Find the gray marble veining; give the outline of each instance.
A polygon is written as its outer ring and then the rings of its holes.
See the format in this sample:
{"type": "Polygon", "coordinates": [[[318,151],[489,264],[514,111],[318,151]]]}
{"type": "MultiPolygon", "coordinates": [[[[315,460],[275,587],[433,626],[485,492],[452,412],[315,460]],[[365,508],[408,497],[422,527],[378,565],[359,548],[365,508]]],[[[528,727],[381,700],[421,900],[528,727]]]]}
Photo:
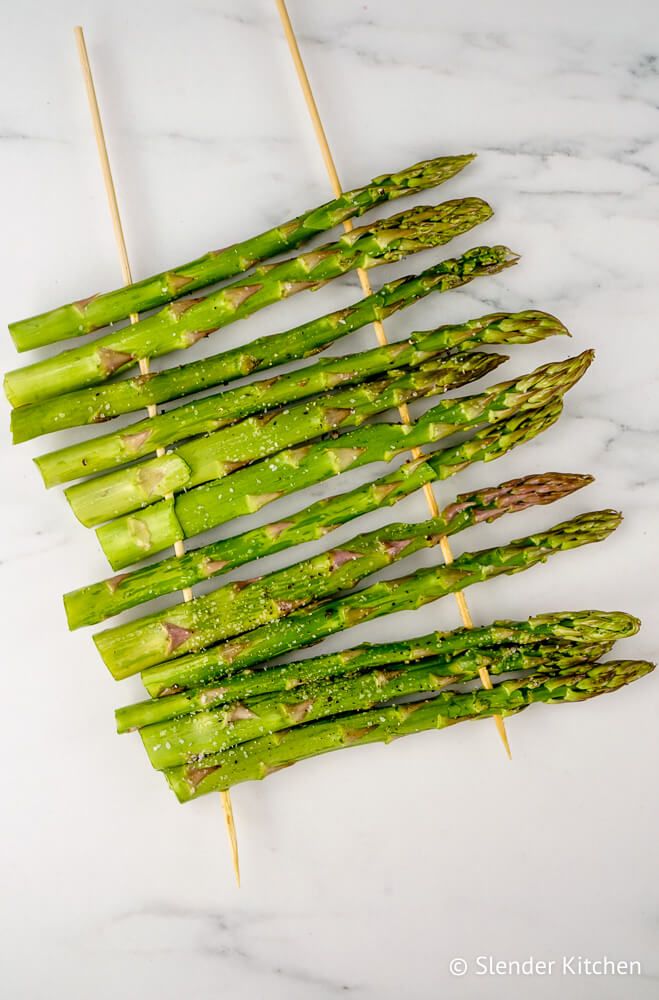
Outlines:
{"type": "MultiPolygon", "coordinates": [[[[508,764],[488,722],[314,761],[233,793],[245,880],[239,893],[232,882],[219,799],[178,807],[132,738],[114,736],[112,709],[140,695],[137,681],[116,687],[104,673],[87,633],[67,634],[59,594],[107,571],[93,535],[77,525],[59,491],[44,492],[29,459],[44,450],[44,440],[12,449],[2,436],[2,549],[4,712],[2,994],[11,1000],[218,997],[318,1000],[343,994],[364,998],[644,999],[657,995],[657,680],[653,677],[612,698],[569,708],[537,708],[509,722],[514,761],[508,764]],[[572,954],[640,961],[641,976],[478,977],[472,968],[476,957],[549,959],[572,954]],[[451,978],[447,964],[456,955],[473,964],[465,978],[451,978]]],[[[392,337],[489,310],[537,306],[561,315],[574,339],[512,350],[504,376],[593,346],[597,363],[567,399],[565,417],[544,437],[493,465],[472,468],[439,491],[447,501],[457,491],[547,469],[595,473],[597,483],[553,509],[529,511],[456,538],[457,552],[520,535],[589,508],[619,506],[626,520],[607,544],[568,554],[523,576],[497,580],[468,595],[476,621],[570,607],[624,608],[644,619],[642,634],[620,646],[621,655],[656,657],[659,535],[659,22],[651,0],[447,5],[424,0],[289,4],[343,179],[347,185],[439,152],[479,152],[472,168],[423,201],[476,193],[492,202],[497,214],[484,228],[451,244],[450,254],[481,242],[505,242],[523,255],[518,268],[417,306],[387,324],[392,337]]],[[[70,28],[84,20],[135,274],[141,276],[262,227],[327,197],[328,187],[276,18],[269,0],[25,2],[0,9],[4,86],[0,95],[3,322],[117,283],[120,279],[70,28]]],[[[353,279],[258,315],[196,347],[196,353],[282,328],[358,297],[353,279]]],[[[349,641],[410,635],[458,623],[455,604],[450,601],[353,630],[349,641]]],[[[418,269],[409,262],[372,273],[375,282],[418,269]]],[[[334,350],[352,350],[373,343],[364,329],[334,350]]],[[[18,364],[7,335],[0,346],[3,370],[18,364]]],[[[410,517],[426,516],[421,496],[403,508],[410,517]]],[[[276,510],[298,509],[294,497],[276,510]]]]}

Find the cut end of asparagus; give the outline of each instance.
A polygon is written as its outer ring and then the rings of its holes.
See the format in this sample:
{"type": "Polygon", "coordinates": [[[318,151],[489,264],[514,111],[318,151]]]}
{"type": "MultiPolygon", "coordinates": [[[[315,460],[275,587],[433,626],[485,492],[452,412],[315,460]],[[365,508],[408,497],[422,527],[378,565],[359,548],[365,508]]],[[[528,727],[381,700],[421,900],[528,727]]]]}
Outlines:
{"type": "MultiPolygon", "coordinates": [[[[47,453],[42,455],[33,457],[32,460],[36,466],[42,479],[44,486],[49,489],[60,483],[62,479],[55,473],[51,472],[51,455],[47,453]]],[[[18,413],[20,409],[14,410],[13,413],[18,413]]],[[[17,443],[15,436],[14,443],[17,443]]]]}
{"type": "Polygon", "coordinates": [[[13,372],[9,372],[5,374],[3,381],[3,386],[5,395],[12,407],[18,406],[20,401],[14,392],[13,383],[13,372]]]}

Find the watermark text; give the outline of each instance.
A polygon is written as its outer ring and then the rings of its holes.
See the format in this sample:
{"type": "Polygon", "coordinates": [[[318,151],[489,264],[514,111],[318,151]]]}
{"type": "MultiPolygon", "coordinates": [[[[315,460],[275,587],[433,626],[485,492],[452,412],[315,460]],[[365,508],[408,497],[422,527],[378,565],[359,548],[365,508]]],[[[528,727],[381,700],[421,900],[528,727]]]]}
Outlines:
{"type": "Polygon", "coordinates": [[[469,959],[457,956],[449,961],[449,971],[453,976],[460,977],[465,975],[513,977],[574,976],[578,977],[587,976],[603,977],[610,976],[640,976],[642,972],[640,961],[627,959],[613,959],[607,956],[588,957],[580,955],[565,955],[558,958],[538,958],[532,955],[519,959],[498,958],[492,955],[479,955],[469,959]]]}

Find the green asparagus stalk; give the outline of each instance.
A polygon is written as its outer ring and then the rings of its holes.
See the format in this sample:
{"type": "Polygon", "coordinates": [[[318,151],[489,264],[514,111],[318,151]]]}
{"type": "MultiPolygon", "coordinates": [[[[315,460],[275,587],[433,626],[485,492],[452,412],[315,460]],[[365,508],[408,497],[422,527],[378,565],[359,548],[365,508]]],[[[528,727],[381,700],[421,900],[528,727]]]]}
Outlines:
{"type": "Polygon", "coordinates": [[[561,704],[580,701],[616,690],[646,675],[654,669],[654,665],[646,661],[620,660],[574,670],[573,674],[549,677],[543,672],[515,680],[504,681],[491,690],[477,689],[467,693],[444,692],[431,699],[367,711],[358,711],[264,736],[224,752],[204,758],[203,763],[189,764],[164,772],[169,784],[181,802],[215,791],[224,790],[243,781],[257,780],[300,760],[338,749],[378,742],[388,743],[397,738],[432,729],[442,729],[461,721],[498,715],[507,717],[534,703],[561,704]]]}
{"type": "Polygon", "coordinates": [[[397,173],[380,175],[365,186],[341,194],[338,198],[258,235],[220,250],[212,251],[193,261],[119,289],[89,297],[9,325],[10,332],[18,351],[25,351],[91,332],[140,312],[152,309],[199,289],[234,276],[277,254],[294,249],[314,236],[385,202],[441,184],[462,170],[475,156],[471,154],[424,161],[397,173]]]}
{"type": "MultiPolygon", "coordinates": [[[[255,528],[201,547],[78,589],[63,596],[69,629],[96,623],[142,603],[228,572],[251,561],[296,545],[321,538],[335,528],[373,510],[391,506],[430,482],[446,479],[477,461],[492,461],[543,432],[557,420],[562,410],[561,398],[556,398],[541,409],[520,412],[504,421],[484,427],[462,443],[411,461],[389,474],[346,493],[319,500],[286,519],[255,528]]],[[[583,485],[591,478],[582,476],[583,485]]]]}
{"type": "Polygon", "coordinates": [[[349,306],[280,333],[256,339],[243,346],[173,368],[112,382],[19,407],[10,413],[14,444],[40,435],[75,426],[101,423],[120,415],[169,401],[241,378],[250,374],[314,355],[332,343],[371,322],[381,321],[433,292],[444,292],[465,284],[477,277],[492,275],[516,262],[503,247],[483,247],[470,250],[458,258],[449,258],[418,274],[405,277],[385,284],[379,290],[349,306]]]}
{"type": "Polygon", "coordinates": [[[397,368],[416,367],[459,346],[462,352],[481,344],[532,343],[555,334],[568,334],[566,329],[554,316],[533,310],[523,312],[490,314],[458,325],[446,325],[432,331],[415,332],[406,340],[344,357],[326,358],[304,368],[275,378],[259,381],[182,405],[165,413],[139,421],[119,430],[42,455],[35,460],[47,487],[88,476],[130,462],[187,438],[210,433],[257,413],[262,413],[344,386],[357,384],[397,368]]]}
{"type": "Polygon", "coordinates": [[[546,560],[554,554],[604,539],[619,525],[622,516],[615,511],[605,510],[586,513],[546,531],[515,540],[505,545],[461,555],[453,563],[419,570],[408,576],[376,583],[352,595],[321,603],[317,608],[307,608],[230,641],[219,644],[201,653],[182,656],[178,660],[157,665],[142,672],[142,679],[149,694],[155,697],[198,686],[289,651],[307,646],[335,633],[373,619],[402,610],[413,610],[449,594],[500,575],[518,573],[546,560]]]}
{"type": "Polygon", "coordinates": [[[495,674],[532,669],[557,673],[565,672],[579,664],[592,663],[609,651],[609,645],[602,644],[592,647],[543,647],[536,651],[528,649],[469,652],[452,659],[433,659],[408,667],[380,668],[343,679],[338,683],[334,680],[287,693],[278,692],[243,702],[234,702],[223,707],[191,714],[163,723],[152,724],[141,729],[140,734],[152,766],[160,771],[188,763],[204,763],[205,757],[271,733],[320,719],[357,710],[366,710],[400,697],[436,691],[477,678],[480,670],[486,669],[495,674]]]}
{"type": "Polygon", "coordinates": [[[443,401],[412,425],[382,423],[366,426],[341,436],[337,441],[322,441],[283,451],[264,461],[235,472],[232,476],[203,485],[97,528],[97,537],[113,569],[122,569],[147,556],[239,516],[257,511],[272,500],[372,462],[389,460],[399,453],[446,437],[469,428],[507,418],[521,409],[540,408],[575,384],[592,361],[593,353],[588,351],[574,358],[544,366],[515,380],[500,383],[480,394],[443,401]]]}
{"type": "Polygon", "coordinates": [[[238,581],[189,602],[98,633],[94,640],[103,660],[115,678],[128,676],[153,665],[196,650],[286,616],[301,607],[352,587],[366,576],[420,549],[438,544],[442,537],[454,534],[483,521],[492,521],[507,513],[554,502],[591,482],[590,477],[550,473],[538,476],[530,476],[461,496],[439,516],[419,524],[393,524],[355,537],[345,544],[253,581],[238,581]]]}
{"type": "MultiPolygon", "coordinates": [[[[641,625],[637,618],[622,612],[581,611],[545,614],[522,621],[496,621],[487,626],[432,633],[419,637],[386,644],[367,644],[282,665],[241,671],[214,684],[124,706],[115,712],[118,733],[123,733],[217,706],[276,692],[289,692],[300,688],[378,668],[393,669],[399,665],[417,665],[428,661],[455,662],[455,657],[468,652],[487,654],[493,649],[508,654],[527,647],[532,653],[546,648],[569,649],[576,651],[609,649],[617,640],[635,635],[641,625]]],[[[495,671],[491,662],[488,669],[495,671]]]]}
{"type": "Polygon", "coordinates": [[[480,199],[462,199],[433,207],[420,207],[345,233],[336,241],[280,263],[261,266],[249,275],[201,299],[190,299],[174,302],[156,314],[137,323],[111,332],[94,341],[62,352],[56,356],[10,372],[5,377],[5,393],[14,407],[104,382],[143,359],[162,356],[176,350],[184,350],[214,331],[306,289],[315,288],[356,268],[367,268],[399,260],[409,254],[445,243],[491,216],[491,208],[480,199]]]}
{"type": "Polygon", "coordinates": [[[435,358],[413,369],[393,369],[378,379],[328,393],[273,412],[250,417],[208,435],[195,438],[162,455],[71,486],[64,492],[75,515],[86,526],[91,527],[141,508],[167,496],[223,477],[248,464],[322,435],[360,426],[370,417],[414,400],[464,386],[485,376],[507,360],[507,356],[473,352],[446,358],[435,358]]]}

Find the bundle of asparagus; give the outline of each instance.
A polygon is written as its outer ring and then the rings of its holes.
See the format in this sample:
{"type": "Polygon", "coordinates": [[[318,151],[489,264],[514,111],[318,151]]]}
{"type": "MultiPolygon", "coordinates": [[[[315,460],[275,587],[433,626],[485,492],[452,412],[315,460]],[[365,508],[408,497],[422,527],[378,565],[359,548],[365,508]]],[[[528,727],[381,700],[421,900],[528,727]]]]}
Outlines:
{"type": "Polygon", "coordinates": [[[454,658],[432,658],[422,663],[391,669],[383,667],[323,683],[289,692],[279,692],[145,726],[139,731],[151,765],[159,771],[189,763],[204,766],[205,758],[255,739],[267,732],[271,734],[306,723],[347,712],[366,710],[400,697],[440,691],[450,685],[478,679],[479,672],[484,666],[493,674],[523,670],[535,670],[542,674],[568,672],[581,664],[594,662],[609,650],[609,646],[596,644],[583,646],[550,646],[529,649],[470,652],[454,658]]]}
{"type": "Polygon", "coordinates": [[[147,691],[155,697],[198,686],[287,652],[312,644],[327,636],[385,615],[404,610],[413,610],[447,595],[500,575],[509,575],[524,571],[558,553],[605,539],[620,523],[621,515],[615,511],[605,510],[586,513],[547,530],[495,547],[461,555],[450,564],[420,569],[404,577],[375,583],[352,595],[338,597],[292,612],[284,617],[199,652],[179,656],[143,670],[141,676],[147,691]]]}
{"type": "Polygon", "coordinates": [[[383,285],[379,290],[349,306],[280,333],[256,339],[240,347],[173,368],[112,382],[18,407],[11,412],[11,427],[15,443],[58,430],[80,425],[92,425],[108,421],[116,417],[236,380],[257,372],[313,355],[343,337],[371,322],[380,321],[433,293],[441,293],[468,283],[475,278],[494,274],[514,264],[518,258],[502,247],[481,247],[470,250],[457,258],[450,258],[421,272],[383,285]]]}
{"type": "MultiPolygon", "coordinates": [[[[379,669],[388,671],[412,664],[456,662],[456,658],[467,653],[487,654],[493,651],[502,651],[513,657],[528,647],[532,651],[571,648],[578,650],[596,648],[601,656],[618,640],[636,634],[640,626],[639,620],[624,612],[571,611],[534,616],[525,621],[496,621],[487,626],[432,633],[411,639],[381,644],[367,644],[278,666],[260,665],[260,669],[249,668],[237,671],[218,683],[158,697],[127,706],[116,711],[117,732],[123,733],[225,704],[233,704],[265,694],[298,691],[303,687],[379,669]]],[[[503,659],[497,662],[502,666],[512,661],[503,659]]]]}
{"type": "Polygon", "coordinates": [[[647,661],[622,660],[585,666],[570,673],[552,676],[543,671],[497,685],[491,690],[478,689],[467,693],[446,692],[429,699],[406,704],[381,707],[368,711],[350,711],[323,720],[263,735],[221,752],[209,754],[198,761],[165,770],[166,779],[180,801],[184,802],[209,792],[223,790],[244,781],[261,779],[300,760],[338,749],[378,742],[388,743],[397,738],[431,729],[442,729],[458,722],[497,715],[510,716],[535,703],[560,704],[585,700],[620,688],[648,674],[655,667],[647,661]]]}
{"type": "Polygon", "coordinates": [[[389,460],[399,453],[427,443],[438,441],[460,431],[505,418],[524,408],[540,408],[564,393],[579,380],[592,361],[593,353],[588,351],[577,357],[543,366],[517,379],[499,383],[483,393],[440,402],[412,425],[380,423],[366,426],[332,439],[283,450],[265,461],[257,462],[228,476],[197,487],[114,520],[97,529],[97,537],[113,569],[122,569],[145,557],[243,514],[251,513],[282,496],[375,461],[389,460]]]}
{"type": "Polygon", "coordinates": [[[115,678],[125,677],[155,665],[285,617],[305,606],[352,587],[366,576],[423,548],[437,545],[442,537],[454,534],[483,521],[492,521],[507,513],[520,511],[530,506],[548,504],[586,485],[591,478],[552,473],[515,480],[459,497],[439,517],[417,524],[395,523],[374,531],[356,536],[341,546],[260,578],[232,583],[194,600],[97,634],[94,640],[103,660],[115,678]]]}
{"type": "Polygon", "coordinates": [[[250,417],[208,435],[196,438],[161,456],[70,487],[64,492],[74,512],[84,526],[94,526],[141,508],[162,498],[223,477],[250,463],[325,434],[360,426],[370,417],[415,400],[463,386],[479,379],[507,360],[507,356],[473,352],[444,359],[432,360],[412,369],[392,369],[379,379],[331,392],[274,412],[250,417]]]}
{"type": "Polygon", "coordinates": [[[436,186],[453,177],[475,158],[473,154],[436,158],[418,163],[397,173],[383,174],[362,187],[343,193],[337,198],[260,234],[220,250],[212,251],[193,261],[162,273],[110,292],[92,295],[75,302],[8,325],[18,351],[24,351],[90,332],[127,318],[134,313],[146,311],[202,288],[247,271],[256,264],[285,251],[294,249],[317,234],[326,231],[383,203],[436,186]]]}
{"type": "Polygon", "coordinates": [[[433,358],[444,357],[459,347],[463,353],[479,345],[532,343],[556,334],[569,334],[561,322],[549,314],[533,310],[517,313],[498,313],[486,315],[458,325],[445,325],[434,330],[413,333],[405,340],[347,356],[324,359],[302,369],[270,379],[259,381],[182,405],[165,413],[139,421],[117,431],[40,456],[35,460],[47,487],[91,475],[135,460],[184,439],[212,432],[256,413],[262,413],[344,386],[357,384],[392,370],[418,367],[433,358]]]}
{"type": "MultiPolygon", "coordinates": [[[[115,679],[140,672],[150,699],[116,711],[118,732],[138,729],[150,760],[182,801],[271,773],[295,761],[346,746],[382,741],[467,719],[514,714],[534,702],[574,702],[616,689],[653,669],[645,660],[598,663],[617,639],[637,632],[638,620],[621,612],[566,612],[347,650],[273,667],[271,659],[380,616],[416,608],[498,575],[518,573],[560,552],[606,538],[621,521],[615,510],[594,511],[509,543],[458,556],[453,562],[350,590],[380,569],[480,522],[561,498],[592,481],[590,476],[545,472],[462,494],[428,522],[388,524],[267,575],[221,586],[207,594],[96,634],[95,644],[115,679]],[[448,690],[488,674],[505,678],[492,690],[448,690]]],[[[302,369],[196,400],[105,435],[42,455],[36,461],[47,487],[84,478],[65,495],[82,523],[94,527],[113,569],[123,569],[151,554],[335,475],[465,431],[467,439],[416,459],[347,493],[319,500],[295,514],[64,595],[70,628],[93,623],[285,548],[318,538],[366,512],[393,505],[425,484],[447,478],[475,461],[492,461],[551,426],[561,413],[563,395],[581,378],[593,358],[590,350],[471,395],[438,403],[412,424],[405,415],[407,402],[464,385],[494,370],[506,358],[477,351],[480,345],[533,342],[567,330],[555,317],[535,310],[495,314],[412,334],[399,343],[314,363],[302,369]],[[365,423],[394,406],[406,417],[402,423],[365,423]]],[[[344,309],[208,358],[150,375],[114,379],[140,361],[189,347],[208,334],[257,310],[358,268],[370,268],[446,242],[491,217],[491,207],[479,198],[460,198],[431,208],[420,207],[351,231],[333,242],[272,265],[262,262],[384,202],[439,184],[462,169],[472,156],[433,159],[376,180],[260,235],[120,290],[89,297],[11,326],[19,351],[108,327],[134,313],[166,305],[161,312],[5,376],[15,442],[69,427],[94,424],[311,356],[370,321],[382,319],[433,292],[442,292],[512,265],[519,259],[504,246],[479,247],[384,287],[344,309]],[[250,274],[201,298],[179,298],[252,269],[250,274]]]]}
{"type": "MultiPolygon", "coordinates": [[[[507,419],[484,427],[462,443],[406,463],[393,472],[342,494],[322,499],[304,508],[284,521],[273,522],[186,552],[183,556],[172,557],[75,590],[63,596],[69,627],[73,629],[96,623],[142,603],[227,572],[250,561],[323,536],[346,522],[379,508],[391,506],[428,483],[448,478],[473,463],[492,461],[543,432],[557,420],[562,410],[562,397],[558,396],[543,408],[527,410],[523,408],[507,419]]],[[[586,484],[591,476],[572,477],[586,484]]]]}
{"type": "Polygon", "coordinates": [[[6,396],[13,406],[24,405],[74,390],[103,383],[117,373],[135,365],[142,359],[158,357],[177,350],[184,350],[214,331],[301,291],[316,288],[356,268],[364,269],[399,260],[408,255],[443,244],[492,216],[492,209],[482,199],[468,198],[429,207],[423,206],[345,233],[337,241],[282,262],[257,268],[249,275],[203,298],[173,302],[158,313],[135,324],[110,333],[90,343],[64,351],[56,356],[7,373],[4,382],[6,396]]]}
{"type": "MultiPolygon", "coordinates": [[[[626,613],[590,611],[540,615],[523,622],[503,621],[478,629],[460,629],[377,646],[367,645],[282,666],[241,671],[217,684],[128,706],[116,712],[118,732],[138,729],[153,766],[163,771],[182,802],[205,792],[271,773],[270,754],[294,746],[290,761],[336,747],[354,745],[345,735],[370,732],[377,715],[370,710],[402,696],[436,691],[475,679],[484,666],[493,674],[528,672],[522,680],[508,681],[493,693],[450,694],[421,704],[423,729],[446,724],[448,720],[520,708],[534,700],[567,701],[614,689],[652,670],[650,663],[592,665],[611,649],[616,640],[636,634],[640,622],[626,613]],[[330,732],[339,741],[326,740],[330,732]],[[313,727],[312,722],[330,719],[313,727]],[[315,741],[322,733],[322,745],[315,741]]],[[[389,724],[403,722],[414,706],[379,707],[380,738],[395,735],[389,724]]],[[[403,727],[399,735],[420,730],[403,727]]]]}

